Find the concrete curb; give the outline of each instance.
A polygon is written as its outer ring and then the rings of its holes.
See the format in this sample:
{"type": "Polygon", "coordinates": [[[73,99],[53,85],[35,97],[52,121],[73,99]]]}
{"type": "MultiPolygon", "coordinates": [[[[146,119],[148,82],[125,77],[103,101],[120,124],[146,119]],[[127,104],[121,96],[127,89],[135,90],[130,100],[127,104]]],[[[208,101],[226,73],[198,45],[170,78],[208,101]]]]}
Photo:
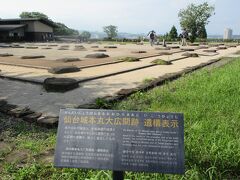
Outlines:
{"type": "Polygon", "coordinates": [[[34,66],[28,65],[16,64],[8,63],[0,62],[0,64],[5,65],[13,66],[22,67],[29,68],[42,69],[47,70],[50,69],[42,66],[34,66]]]}
{"type": "Polygon", "coordinates": [[[133,94],[139,91],[145,92],[158,86],[160,86],[166,83],[167,82],[175,80],[181,77],[186,74],[191,73],[197,70],[215,63],[221,60],[221,58],[217,58],[219,59],[214,59],[209,61],[205,63],[202,63],[198,65],[192,67],[188,67],[181,71],[174,73],[170,73],[155,79],[153,81],[146,85],[141,85],[135,88],[131,89],[123,89],[118,92],[113,96],[112,97],[108,97],[102,98],[109,103],[113,103],[124,99],[133,94]]]}
{"type": "Polygon", "coordinates": [[[30,80],[18,77],[12,77],[8,76],[0,75],[0,78],[5,79],[9,79],[10,80],[24,82],[25,83],[29,83],[37,85],[43,85],[43,82],[34,80],[30,80]]]}

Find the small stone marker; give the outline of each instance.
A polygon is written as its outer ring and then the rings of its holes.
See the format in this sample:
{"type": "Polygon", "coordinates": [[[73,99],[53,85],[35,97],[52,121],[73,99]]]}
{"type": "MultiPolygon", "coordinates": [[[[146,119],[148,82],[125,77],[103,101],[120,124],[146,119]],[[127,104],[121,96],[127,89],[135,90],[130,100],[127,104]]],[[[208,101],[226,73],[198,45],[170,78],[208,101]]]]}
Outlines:
{"type": "Polygon", "coordinates": [[[59,50],[69,50],[69,49],[64,47],[60,47],[60,48],[57,49],[59,50]]]}
{"type": "Polygon", "coordinates": [[[59,45],[55,44],[50,44],[47,46],[52,47],[57,47],[59,45]]]}
{"type": "Polygon", "coordinates": [[[97,52],[107,52],[107,50],[105,49],[98,49],[93,51],[97,52]]]}
{"type": "Polygon", "coordinates": [[[180,46],[168,46],[172,49],[176,49],[180,48],[180,46]]]}
{"type": "Polygon", "coordinates": [[[94,53],[96,54],[91,54],[84,56],[87,58],[105,58],[109,57],[109,55],[102,53],[94,53]]]}
{"type": "Polygon", "coordinates": [[[172,48],[168,47],[156,47],[155,50],[170,50],[172,48]]]}
{"type": "Polygon", "coordinates": [[[0,44],[0,48],[11,48],[13,46],[5,44],[0,44]]]}
{"type": "Polygon", "coordinates": [[[233,47],[237,47],[237,45],[228,45],[228,47],[233,48],[233,47]]]}
{"type": "Polygon", "coordinates": [[[73,62],[80,61],[80,59],[76,57],[67,57],[59,59],[55,60],[57,61],[64,62],[73,62]]]}
{"type": "Polygon", "coordinates": [[[76,45],[74,49],[72,50],[77,51],[86,51],[87,49],[82,45],[76,45]]]}
{"type": "Polygon", "coordinates": [[[172,55],[174,53],[168,52],[160,52],[159,55],[172,55]]]}
{"type": "Polygon", "coordinates": [[[104,48],[111,48],[109,49],[113,48],[117,48],[117,46],[104,46],[104,48]]]}
{"type": "Polygon", "coordinates": [[[46,91],[51,92],[65,92],[76,88],[80,86],[79,85],[77,81],[77,80],[69,78],[48,78],[44,80],[43,87],[44,87],[46,91]]]}
{"type": "Polygon", "coordinates": [[[191,48],[181,48],[181,50],[188,51],[195,51],[195,49],[191,48]]]}
{"type": "Polygon", "coordinates": [[[139,54],[143,53],[147,53],[147,51],[143,51],[141,50],[139,51],[132,51],[132,53],[141,53],[139,54]]]}
{"type": "Polygon", "coordinates": [[[218,51],[215,49],[207,49],[203,50],[203,52],[216,53],[218,51]]]}
{"type": "Polygon", "coordinates": [[[133,171],[159,173],[184,174],[184,129],[183,114],[175,113],[160,113],[154,112],[150,113],[146,112],[102,110],[80,109],[60,109],[56,151],[54,163],[56,167],[83,168],[111,170],[115,172],[128,171],[133,171]]]}
{"type": "Polygon", "coordinates": [[[186,52],[187,53],[183,53],[182,56],[189,57],[198,57],[200,56],[196,53],[192,53],[186,52]]]}
{"type": "Polygon", "coordinates": [[[13,45],[12,48],[26,48],[23,46],[17,45],[13,45]]]}
{"type": "Polygon", "coordinates": [[[216,50],[224,50],[228,48],[225,46],[220,46],[216,48],[218,49],[216,50]]]}
{"type": "Polygon", "coordinates": [[[69,48],[69,45],[63,45],[59,47],[65,48],[69,48]]]}
{"type": "Polygon", "coordinates": [[[0,57],[6,57],[13,56],[13,54],[5,53],[1,54],[0,53],[0,57]]]}
{"type": "Polygon", "coordinates": [[[54,74],[61,74],[68,73],[79,72],[80,70],[81,69],[75,66],[59,66],[57,67],[53,67],[47,71],[54,74]]]}
{"type": "Polygon", "coordinates": [[[30,47],[26,47],[26,49],[38,49],[38,47],[32,46],[28,46],[30,47]]]}
{"type": "Polygon", "coordinates": [[[21,59],[32,59],[45,58],[45,56],[39,55],[34,55],[32,56],[22,56],[21,59]]]}

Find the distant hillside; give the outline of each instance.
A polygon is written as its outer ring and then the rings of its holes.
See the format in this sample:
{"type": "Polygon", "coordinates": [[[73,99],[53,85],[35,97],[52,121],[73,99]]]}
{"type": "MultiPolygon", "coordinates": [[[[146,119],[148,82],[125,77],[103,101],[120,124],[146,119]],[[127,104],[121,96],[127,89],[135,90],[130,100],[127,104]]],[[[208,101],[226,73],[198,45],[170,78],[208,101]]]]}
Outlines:
{"type": "MultiPolygon", "coordinates": [[[[208,39],[223,39],[223,35],[208,35],[208,39]]],[[[240,39],[240,35],[233,35],[233,39],[240,39]]]]}
{"type": "MultiPolygon", "coordinates": [[[[136,34],[121,32],[119,32],[117,38],[123,38],[132,39],[136,39],[140,36],[143,37],[141,36],[146,36],[146,34],[136,34]]],[[[91,34],[91,39],[102,39],[107,37],[107,36],[104,32],[92,31],[93,32],[89,31],[91,34]]],[[[80,33],[84,31],[82,30],[79,31],[80,33]]]]}

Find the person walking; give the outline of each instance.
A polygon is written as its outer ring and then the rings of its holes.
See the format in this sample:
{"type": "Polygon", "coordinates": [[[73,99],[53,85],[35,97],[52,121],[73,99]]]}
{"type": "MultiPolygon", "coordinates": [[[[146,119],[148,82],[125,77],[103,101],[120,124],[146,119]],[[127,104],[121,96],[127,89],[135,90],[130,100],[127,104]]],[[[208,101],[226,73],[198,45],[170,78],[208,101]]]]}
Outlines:
{"type": "Polygon", "coordinates": [[[186,46],[187,45],[188,33],[186,29],[183,29],[183,31],[180,35],[181,39],[181,44],[182,46],[186,46]]]}
{"type": "Polygon", "coordinates": [[[156,32],[153,30],[149,32],[147,36],[150,36],[150,42],[151,46],[153,46],[155,41],[156,36],[156,32]]]}

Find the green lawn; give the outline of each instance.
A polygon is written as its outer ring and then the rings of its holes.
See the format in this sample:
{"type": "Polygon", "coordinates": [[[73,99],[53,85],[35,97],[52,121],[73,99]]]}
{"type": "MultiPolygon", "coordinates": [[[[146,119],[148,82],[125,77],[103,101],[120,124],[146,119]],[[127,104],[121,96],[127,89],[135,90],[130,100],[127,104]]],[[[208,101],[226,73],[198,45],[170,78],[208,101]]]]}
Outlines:
{"type": "MultiPolygon", "coordinates": [[[[240,179],[240,82],[240,59],[220,68],[211,70],[205,69],[185,76],[175,81],[154,89],[145,93],[139,92],[135,94],[123,101],[113,105],[112,109],[149,111],[170,112],[180,112],[184,113],[185,119],[185,146],[186,172],[184,176],[126,172],[126,179],[146,180],[159,179],[240,179]]],[[[24,179],[104,179],[110,179],[112,172],[104,171],[91,171],[75,169],[56,169],[50,164],[42,164],[34,159],[20,167],[15,164],[5,164],[2,173],[1,178],[10,179],[16,177],[24,179]]],[[[1,135],[10,142],[15,143],[15,149],[26,149],[30,150],[32,156],[48,149],[54,148],[56,135],[56,130],[48,130],[22,123],[20,127],[18,122],[13,125],[7,125],[5,129],[1,135]]],[[[4,117],[0,117],[0,123],[3,124],[5,120],[4,117]]],[[[1,156],[0,161],[4,162],[4,155],[1,156]]]]}

